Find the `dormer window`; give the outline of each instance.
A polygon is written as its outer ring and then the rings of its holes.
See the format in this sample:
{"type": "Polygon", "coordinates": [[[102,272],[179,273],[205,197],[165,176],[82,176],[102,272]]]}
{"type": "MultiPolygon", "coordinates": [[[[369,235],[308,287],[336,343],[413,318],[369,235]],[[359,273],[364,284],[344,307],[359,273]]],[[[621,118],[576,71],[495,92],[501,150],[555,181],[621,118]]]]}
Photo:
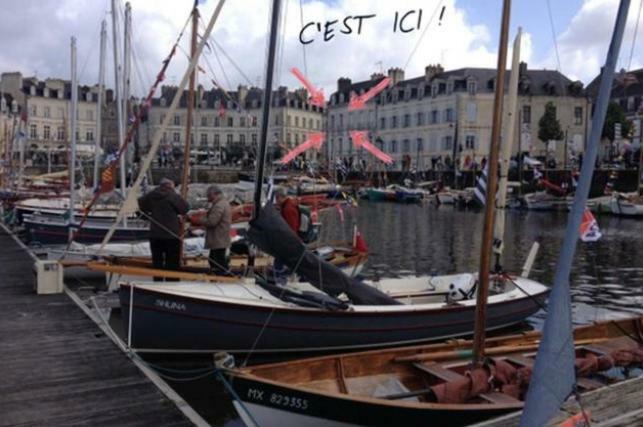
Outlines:
{"type": "Polygon", "coordinates": [[[341,93],[339,95],[339,101],[337,102],[342,103],[344,102],[344,95],[345,94],[341,93]]]}
{"type": "Polygon", "coordinates": [[[86,100],[87,102],[91,102],[92,100],[92,96],[91,92],[87,92],[86,95],[86,100]]]}
{"type": "Polygon", "coordinates": [[[467,88],[468,94],[472,96],[476,95],[477,89],[477,85],[475,80],[468,80],[467,83],[467,88]]]}
{"type": "Polygon", "coordinates": [[[30,88],[30,94],[31,96],[35,96],[36,94],[36,88],[33,84],[30,88]]]}
{"type": "Polygon", "coordinates": [[[166,102],[167,102],[165,98],[163,97],[161,97],[160,100],[160,104],[163,108],[164,107],[166,106],[166,102]]]}
{"type": "Polygon", "coordinates": [[[433,83],[431,87],[431,95],[432,97],[436,97],[438,93],[438,86],[437,82],[435,83],[433,83]]]}
{"type": "Polygon", "coordinates": [[[252,109],[253,108],[258,108],[258,104],[256,99],[253,99],[251,102],[252,109]]]}
{"type": "Polygon", "coordinates": [[[446,90],[447,94],[450,95],[453,93],[454,86],[454,82],[451,80],[450,79],[447,83],[446,90]]]}
{"type": "Polygon", "coordinates": [[[50,94],[49,88],[45,87],[43,91],[43,95],[46,99],[47,98],[51,95],[50,94]]]}
{"type": "Polygon", "coordinates": [[[492,91],[493,91],[495,86],[494,85],[494,79],[490,79],[487,83],[487,88],[492,91]]]}

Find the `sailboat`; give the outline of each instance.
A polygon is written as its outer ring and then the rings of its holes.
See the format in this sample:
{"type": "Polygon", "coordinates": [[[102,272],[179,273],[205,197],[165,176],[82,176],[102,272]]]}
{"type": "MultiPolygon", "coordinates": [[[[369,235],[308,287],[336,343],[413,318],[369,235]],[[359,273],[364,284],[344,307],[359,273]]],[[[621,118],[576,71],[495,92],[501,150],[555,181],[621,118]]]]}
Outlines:
{"type": "MultiPolygon", "coordinates": [[[[130,346],[138,351],[210,352],[220,350],[240,352],[255,351],[272,352],[353,349],[414,343],[470,334],[473,328],[478,306],[473,298],[479,282],[492,280],[487,329],[496,329],[520,322],[538,311],[548,292],[547,287],[527,278],[486,272],[481,275],[469,273],[441,276],[392,279],[363,283],[344,275],[334,266],[309,252],[270,203],[261,209],[261,187],[266,146],[271,91],[267,89],[264,93],[264,116],[255,191],[254,213],[248,233],[249,239],[262,251],[280,258],[290,269],[302,277],[302,281],[278,285],[262,277],[212,282],[206,286],[197,280],[159,284],[133,282],[120,284],[119,296],[130,346]]],[[[274,48],[272,44],[279,15],[279,1],[275,1],[265,87],[270,89],[274,58],[274,48]]]]}
{"type": "MultiPolygon", "coordinates": [[[[479,287],[479,316],[476,320],[476,329],[473,341],[451,341],[441,344],[346,354],[235,369],[221,365],[230,378],[237,411],[246,424],[266,426],[295,425],[321,426],[378,425],[467,425],[525,408],[521,426],[543,426],[572,392],[574,383],[579,394],[639,374],[643,363],[643,317],[594,324],[571,330],[571,304],[568,283],[572,260],[579,234],[580,219],[586,203],[616,60],[625,25],[629,1],[623,0],[619,8],[616,27],[602,76],[601,89],[593,119],[592,133],[575,200],[568,224],[543,333],[535,332],[485,339],[484,328],[486,298],[484,286],[479,287]]],[[[499,73],[504,64],[502,49],[506,49],[506,33],[508,24],[510,0],[504,0],[499,73]]],[[[491,234],[492,203],[487,204],[485,222],[488,238],[491,234]]],[[[490,174],[487,202],[495,199],[495,174],[490,174]]],[[[492,150],[498,139],[492,138],[490,169],[494,171],[498,153],[492,150]]],[[[495,137],[500,136],[497,109],[494,118],[495,137]]],[[[489,266],[488,259],[481,261],[480,277],[489,266]]]]}

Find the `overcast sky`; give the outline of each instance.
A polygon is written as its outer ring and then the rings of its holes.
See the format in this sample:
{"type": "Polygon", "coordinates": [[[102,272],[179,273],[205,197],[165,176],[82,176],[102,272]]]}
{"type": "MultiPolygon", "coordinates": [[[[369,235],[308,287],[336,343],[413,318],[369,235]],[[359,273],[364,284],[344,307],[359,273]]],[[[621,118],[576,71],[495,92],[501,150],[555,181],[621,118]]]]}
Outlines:
{"type": "MultiPolygon", "coordinates": [[[[315,85],[334,91],[337,78],[343,76],[358,80],[367,78],[371,73],[395,66],[405,68],[407,78],[421,75],[426,65],[439,62],[447,69],[469,66],[495,67],[502,0],[305,0],[301,9],[299,0],[284,0],[287,6],[281,16],[284,27],[275,85],[298,86],[289,71],[293,67],[301,68],[315,85]],[[315,40],[304,47],[298,39],[303,24],[339,20],[334,26],[334,38],[326,43],[313,24],[305,33],[305,40],[315,40]],[[414,10],[404,22],[406,28],[417,28],[418,9],[422,9],[420,28],[407,33],[393,32],[396,11],[400,16],[414,10]],[[340,34],[345,16],[377,15],[363,20],[361,34],[356,34],[358,20],[349,20],[353,34],[340,34]]],[[[20,71],[26,76],[69,78],[69,39],[73,34],[78,40],[79,74],[82,83],[91,84],[97,82],[100,20],[108,19],[108,39],[107,84],[113,86],[112,32],[109,0],[0,0],[0,35],[2,42],[0,53],[0,71],[20,71]]],[[[551,21],[546,0],[513,0],[511,38],[519,25],[523,27],[522,59],[532,68],[558,69],[573,79],[580,79],[586,84],[597,74],[606,52],[619,0],[551,0],[551,21]]],[[[227,0],[216,24],[213,37],[222,49],[212,44],[199,63],[205,72],[199,73],[199,81],[209,88],[213,79],[225,87],[235,89],[238,84],[261,85],[264,68],[270,0],[227,0]]],[[[172,44],[190,14],[192,0],[132,0],[134,33],[133,38],[135,65],[132,72],[133,89],[140,94],[149,88],[172,44]]],[[[633,1],[618,68],[628,68],[640,3],[633,1]]],[[[187,63],[185,53],[179,52],[172,62],[166,83],[179,83],[187,63]]],[[[639,31],[630,67],[637,68],[643,64],[643,31],[639,31]]],[[[207,0],[200,5],[203,30],[218,1],[207,0]]],[[[189,34],[188,30],[181,45],[188,52],[189,34]]],[[[122,14],[124,2],[120,0],[118,8],[122,14]]]]}

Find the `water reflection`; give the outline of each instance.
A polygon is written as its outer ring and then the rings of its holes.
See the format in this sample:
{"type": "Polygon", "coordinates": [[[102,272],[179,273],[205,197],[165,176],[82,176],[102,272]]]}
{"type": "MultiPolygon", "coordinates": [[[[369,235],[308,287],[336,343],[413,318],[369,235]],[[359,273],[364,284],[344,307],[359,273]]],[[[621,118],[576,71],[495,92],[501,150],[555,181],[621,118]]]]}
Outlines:
{"type": "MultiPolygon", "coordinates": [[[[481,212],[458,210],[448,206],[390,204],[362,202],[359,208],[346,208],[343,224],[336,210],[325,211],[320,218],[324,224],[321,237],[324,242],[351,238],[353,224],[357,224],[369,247],[370,257],[364,273],[367,277],[396,277],[408,274],[441,274],[478,270],[479,254],[483,216],[481,212]]],[[[575,323],[582,323],[634,314],[643,314],[643,263],[639,258],[643,250],[643,222],[606,216],[597,218],[604,237],[596,243],[579,243],[572,270],[571,285],[575,323]]],[[[538,241],[541,247],[532,271],[531,278],[547,284],[552,282],[563,238],[567,215],[563,213],[547,212],[508,211],[503,265],[509,272],[519,272],[534,241],[538,241]]],[[[539,312],[532,320],[538,326],[544,314],[539,312]]]]}

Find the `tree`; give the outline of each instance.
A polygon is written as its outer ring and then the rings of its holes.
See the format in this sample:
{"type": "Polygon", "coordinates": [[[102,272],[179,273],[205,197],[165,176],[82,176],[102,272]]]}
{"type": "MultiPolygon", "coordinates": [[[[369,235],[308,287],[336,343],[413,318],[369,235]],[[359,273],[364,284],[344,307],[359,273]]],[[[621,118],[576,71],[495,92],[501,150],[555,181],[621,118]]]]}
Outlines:
{"type": "Polygon", "coordinates": [[[615,129],[615,123],[621,123],[621,133],[623,137],[628,137],[632,129],[632,123],[626,119],[625,113],[622,107],[617,102],[609,102],[607,112],[602,132],[602,138],[607,138],[610,142],[614,142],[615,136],[614,127],[615,129]]]}
{"type": "Polygon", "coordinates": [[[545,111],[539,122],[538,138],[548,146],[549,141],[556,140],[561,140],[565,137],[559,121],[556,117],[556,108],[553,102],[548,102],[545,106],[545,111]]]}

